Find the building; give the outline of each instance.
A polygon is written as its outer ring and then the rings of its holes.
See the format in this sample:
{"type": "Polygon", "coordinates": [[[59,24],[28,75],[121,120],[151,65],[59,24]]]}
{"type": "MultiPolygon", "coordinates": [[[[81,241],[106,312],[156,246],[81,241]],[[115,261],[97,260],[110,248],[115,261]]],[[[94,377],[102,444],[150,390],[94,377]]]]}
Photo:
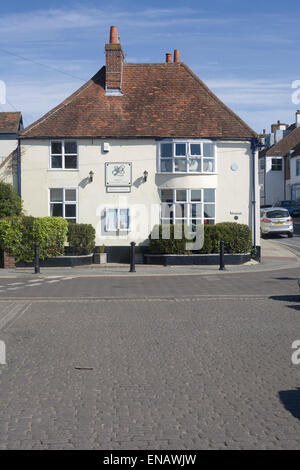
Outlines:
{"type": "Polygon", "coordinates": [[[295,122],[291,125],[283,124],[278,121],[277,124],[272,124],[270,134],[263,133],[260,136],[261,149],[259,153],[259,172],[260,198],[261,206],[271,205],[280,200],[291,200],[300,199],[300,163],[298,163],[300,140],[300,112],[298,109],[295,116],[295,122]]]}
{"type": "Polygon", "coordinates": [[[17,188],[17,158],[18,136],[20,131],[23,130],[23,122],[21,112],[0,112],[0,178],[12,184],[17,188]]]}
{"type": "Polygon", "coordinates": [[[253,201],[258,194],[256,133],[212,93],[202,81],[180,60],[179,51],[175,49],[173,63],[170,52],[166,54],[166,63],[126,64],[116,27],[111,27],[109,43],[105,45],[106,63],[92,78],[73,94],[21,133],[21,184],[25,210],[33,216],[61,216],[80,223],[92,223],[97,230],[97,245],[106,244],[110,260],[119,260],[121,251],[117,247],[127,247],[132,240],[146,246],[151,228],[160,222],[186,222],[191,225],[227,221],[236,221],[249,224],[253,231],[254,241],[259,232],[255,222],[259,208],[253,209],[253,201]]]}

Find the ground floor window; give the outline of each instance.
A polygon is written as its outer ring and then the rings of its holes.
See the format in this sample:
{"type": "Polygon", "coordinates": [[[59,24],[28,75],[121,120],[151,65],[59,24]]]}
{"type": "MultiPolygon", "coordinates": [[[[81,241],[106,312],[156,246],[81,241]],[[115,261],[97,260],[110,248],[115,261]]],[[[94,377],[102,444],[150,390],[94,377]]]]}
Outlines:
{"type": "Polygon", "coordinates": [[[130,218],[129,209],[127,208],[107,208],[106,211],[106,231],[129,231],[130,229],[130,218]]]}
{"type": "Polygon", "coordinates": [[[215,189],[160,189],[161,207],[161,223],[169,223],[173,224],[178,223],[182,223],[190,225],[194,231],[198,224],[215,224],[215,189]]]}
{"type": "Polygon", "coordinates": [[[77,222],[78,205],[77,190],[76,188],[50,188],[50,216],[62,217],[73,222],[77,222]]]}

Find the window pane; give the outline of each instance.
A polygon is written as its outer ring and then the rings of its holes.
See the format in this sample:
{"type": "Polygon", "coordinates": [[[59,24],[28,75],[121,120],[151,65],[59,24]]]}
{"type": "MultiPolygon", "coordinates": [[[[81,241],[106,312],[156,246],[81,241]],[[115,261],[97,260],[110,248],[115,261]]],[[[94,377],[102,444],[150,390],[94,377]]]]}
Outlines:
{"type": "Polygon", "coordinates": [[[200,219],[202,216],[202,204],[192,204],[191,207],[191,216],[194,218],[200,219]]]}
{"type": "Polygon", "coordinates": [[[201,144],[190,144],[190,154],[193,155],[201,155],[201,144]]]}
{"type": "Polygon", "coordinates": [[[204,159],[203,162],[203,171],[206,172],[213,172],[214,170],[214,160],[212,159],[204,159]]]}
{"type": "Polygon", "coordinates": [[[201,190],[191,190],[191,200],[192,202],[196,201],[197,203],[197,201],[201,202],[201,190]]]}
{"type": "Polygon", "coordinates": [[[175,204],[175,217],[178,218],[186,218],[188,214],[187,209],[188,205],[186,204],[175,204]]]}
{"type": "Polygon", "coordinates": [[[59,203],[54,203],[56,204],[50,204],[50,215],[53,216],[62,217],[63,215],[63,204],[59,203]]]}
{"type": "Polygon", "coordinates": [[[204,207],[204,217],[207,218],[214,218],[215,216],[215,208],[214,204],[205,204],[204,207]]]}
{"type": "Polygon", "coordinates": [[[63,191],[62,189],[58,189],[54,188],[56,189],[50,189],[50,201],[53,202],[62,202],[63,200],[63,191]]]}
{"type": "Polygon", "coordinates": [[[172,160],[161,160],[161,172],[172,172],[172,160]]]}
{"type": "Polygon", "coordinates": [[[176,144],[176,156],[186,156],[186,144],[176,144]]]}
{"type": "Polygon", "coordinates": [[[210,219],[211,220],[204,219],[204,224],[213,225],[214,224],[214,220],[210,219]]]}
{"type": "Polygon", "coordinates": [[[51,161],[51,168],[62,168],[62,156],[53,156],[52,154],[51,161]]]}
{"type": "Polygon", "coordinates": [[[170,143],[163,143],[165,144],[161,144],[161,157],[164,158],[171,158],[173,155],[172,148],[172,144],[170,143]]]}
{"type": "Polygon", "coordinates": [[[201,159],[194,159],[190,158],[189,161],[189,171],[192,172],[201,172],[201,159]]]}
{"type": "Polygon", "coordinates": [[[107,209],[106,212],[106,230],[109,231],[116,231],[118,226],[117,223],[117,217],[118,213],[117,209],[107,209]]]}
{"type": "Polygon", "coordinates": [[[176,158],[175,161],[175,172],[186,172],[187,170],[187,161],[186,159],[182,159],[176,158]]]}
{"type": "Polygon", "coordinates": [[[72,218],[76,217],[76,205],[74,204],[65,204],[65,217],[72,217],[72,218]]]}
{"type": "Polygon", "coordinates": [[[74,156],[65,155],[65,168],[68,169],[76,169],[77,167],[77,157],[76,155],[74,156]]]}
{"type": "Polygon", "coordinates": [[[176,201],[185,201],[183,202],[187,201],[187,194],[186,196],[187,191],[185,190],[176,190],[176,201]]]}
{"type": "Polygon", "coordinates": [[[71,202],[72,201],[76,202],[76,190],[74,189],[66,189],[65,192],[65,201],[71,202]]]}
{"type": "Polygon", "coordinates": [[[204,189],[204,201],[207,202],[215,202],[215,190],[213,189],[204,189]]]}
{"type": "Polygon", "coordinates": [[[60,154],[61,156],[62,152],[62,142],[51,142],[51,153],[54,154],[60,154]]]}
{"type": "Polygon", "coordinates": [[[214,155],[214,145],[210,143],[204,143],[203,146],[203,155],[207,157],[213,157],[214,155]]]}
{"type": "Polygon", "coordinates": [[[120,209],[120,229],[123,230],[129,230],[129,210],[127,209],[120,209]]]}
{"type": "Polygon", "coordinates": [[[173,210],[172,208],[172,204],[161,204],[161,217],[169,219],[172,214],[173,210]]]}
{"type": "Polygon", "coordinates": [[[164,202],[173,202],[173,190],[161,190],[161,201],[164,202]]]}
{"type": "Polygon", "coordinates": [[[77,145],[75,141],[73,142],[65,142],[65,154],[77,154],[77,145]]]}

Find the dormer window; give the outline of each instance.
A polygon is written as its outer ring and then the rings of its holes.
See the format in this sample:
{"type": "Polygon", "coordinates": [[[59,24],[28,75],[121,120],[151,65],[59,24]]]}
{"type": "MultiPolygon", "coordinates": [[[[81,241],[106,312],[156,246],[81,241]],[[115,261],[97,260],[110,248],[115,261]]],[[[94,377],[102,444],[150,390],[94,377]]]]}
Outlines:
{"type": "Polygon", "coordinates": [[[204,141],[175,141],[169,142],[165,141],[159,143],[159,171],[162,173],[215,173],[215,143],[204,141]]]}

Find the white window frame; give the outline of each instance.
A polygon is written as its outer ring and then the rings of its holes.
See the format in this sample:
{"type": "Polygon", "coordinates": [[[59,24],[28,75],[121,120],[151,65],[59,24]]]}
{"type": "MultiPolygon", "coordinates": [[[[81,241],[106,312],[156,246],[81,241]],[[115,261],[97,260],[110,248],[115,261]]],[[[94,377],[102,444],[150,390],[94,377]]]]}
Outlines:
{"type": "Polygon", "coordinates": [[[162,204],[169,205],[167,204],[172,204],[173,218],[176,224],[176,220],[189,223],[194,219],[198,219],[202,222],[199,223],[204,224],[204,220],[213,220],[216,225],[216,188],[159,188],[160,202],[160,223],[164,223],[163,220],[165,220],[165,223],[170,223],[167,218],[162,218],[162,204]],[[187,214],[183,214],[183,217],[179,218],[176,218],[176,204],[187,204],[187,214]],[[215,202],[204,202],[204,190],[209,189],[214,190],[215,198],[215,202]],[[215,210],[215,217],[204,217],[204,208],[205,204],[213,205],[215,210]],[[173,201],[169,203],[167,202],[162,202],[162,190],[168,190],[173,192],[173,201]],[[192,204],[196,204],[201,205],[201,217],[192,217],[192,204]],[[186,201],[176,201],[176,192],[181,190],[185,190],[187,195],[186,201]],[[191,191],[195,191],[201,191],[201,201],[197,202],[191,200],[191,191]]]}
{"type": "Polygon", "coordinates": [[[217,174],[217,167],[216,142],[211,140],[203,139],[199,140],[189,139],[168,139],[164,140],[160,140],[158,143],[157,158],[157,163],[158,173],[163,174],[197,174],[195,175],[203,174],[208,175],[217,174]],[[166,158],[161,159],[161,144],[172,144],[172,157],[169,158],[172,162],[172,172],[163,172],[161,168],[161,160],[169,160],[166,158]],[[175,158],[186,158],[187,162],[187,171],[175,171],[175,158]],[[189,159],[200,159],[201,165],[201,171],[190,171],[189,166],[189,159]],[[186,144],[187,148],[186,156],[176,156],[176,144],[186,144]],[[214,162],[214,171],[203,171],[203,167],[204,159],[212,159],[214,162]],[[209,157],[204,155],[203,148],[203,144],[212,144],[213,148],[213,156],[209,157]],[[191,155],[191,144],[200,144],[201,148],[201,155],[191,155]]]}
{"type": "Polygon", "coordinates": [[[70,217],[65,217],[65,205],[67,204],[72,205],[76,205],[76,218],[75,222],[78,223],[78,216],[79,212],[78,203],[78,188],[76,187],[59,187],[56,186],[48,188],[48,215],[51,216],[51,204],[62,204],[63,208],[63,215],[62,217],[66,220],[74,220],[74,218],[70,217]],[[51,190],[53,190],[54,189],[63,190],[63,201],[61,202],[52,202],[51,199],[51,190]],[[65,191],[68,190],[75,190],[76,192],[76,201],[66,201],[65,196],[65,191]]]}
{"type": "MultiPolygon", "coordinates": [[[[76,139],[51,139],[49,143],[49,170],[54,171],[78,171],[79,167],[79,163],[78,142],[76,139]],[[65,143],[67,143],[68,142],[74,142],[76,143],[76,164],[77,162],[76,168],[65,168],[65,143]],[[60,168],[56,168],[52,167],[52,143],[55,143],[58,142],[62,144],[62,167],[60,168]]],[[[69,155],[74,156],[75,154],[66,154],[69,155]]],[[[54,156],[57,155],[61,155],[59,154],[53,154],[54,156]]]]}
{"type": "Polygon", "coordinates": [[[130,232],[131,230],[131,213],[130,208],[126,207],[106,207],[105,210],[105,231],[108,232],[130,232]],[[109,209],[110,210],[118,211],[117,212],[117,226],[116,228],[112,230],[108,230],[108,222],[107,218],[109,209]],[[120,211],[122,210],[127,210],[128,214],[128,228],[124,229],[125,228],[120,228],[120,211]]]}
{"type": "Polygon", "coordinates": [[[283,170],[283,158],[281,157],[271,157],[271,171],[282,172],[283,170]],[[274,169],[273,166],[273,160],[278,162],[279,160],[281,163],[281,169],[274,169]]]}

